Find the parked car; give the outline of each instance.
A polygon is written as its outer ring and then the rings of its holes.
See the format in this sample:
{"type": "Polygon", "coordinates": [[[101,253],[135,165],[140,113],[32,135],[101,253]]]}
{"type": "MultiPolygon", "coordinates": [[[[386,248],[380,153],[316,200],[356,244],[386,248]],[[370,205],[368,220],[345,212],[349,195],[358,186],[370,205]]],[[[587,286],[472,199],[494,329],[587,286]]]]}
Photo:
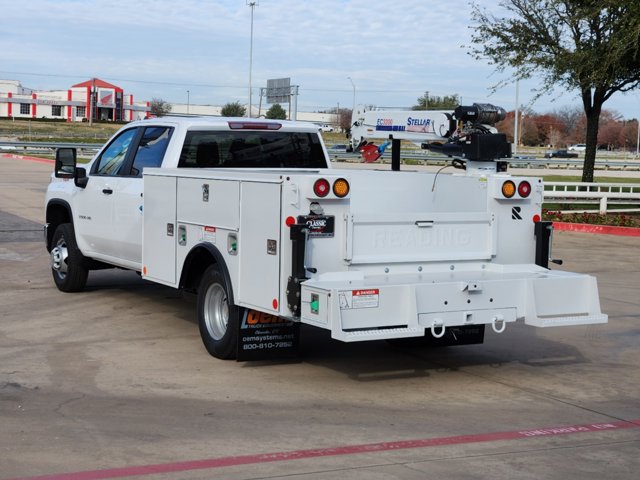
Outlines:
{"type": "Polygon", "coordinates": [[[552,150],[545,153],[545,158],[577,158],[578,154],[574,152],[571,152],[565,149],[561,149],[563,150],[552,150]]]}
{"type": "Polygon", "coordinates": [[[319,126],[320,131],[325,132],[333,132],[334,130],[334,129],[331,125],[327,124],[323,124],[319,126]]]}
{"type": "Polygon", "coordinates": [[[569,152],[570,151],[575,151],[582,152],[586,151],[586,144],[575,144],[568,147],[569,152]]]}

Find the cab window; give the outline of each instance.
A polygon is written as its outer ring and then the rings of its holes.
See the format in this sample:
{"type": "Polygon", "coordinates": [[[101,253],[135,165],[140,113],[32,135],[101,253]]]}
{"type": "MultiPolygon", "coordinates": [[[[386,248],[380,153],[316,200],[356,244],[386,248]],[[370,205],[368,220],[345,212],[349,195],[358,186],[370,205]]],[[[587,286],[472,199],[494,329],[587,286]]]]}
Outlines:
{"type": "Polygon", "coordinates": [[[127,157],[127,153],[138,132],[138,128],[132,128],[123,132],[114,139],[111,143],[102,153],[93,172],[98,175],[117,175],[119,171],[122,167],[127,157]]]}
{"type": "Polygon", "coordinates": [[[160,167],[162,163],[173,129],[169,127],[146,127],[137,148],[130,174],[134,176],[141,176],[145,167],[160,167]]]}

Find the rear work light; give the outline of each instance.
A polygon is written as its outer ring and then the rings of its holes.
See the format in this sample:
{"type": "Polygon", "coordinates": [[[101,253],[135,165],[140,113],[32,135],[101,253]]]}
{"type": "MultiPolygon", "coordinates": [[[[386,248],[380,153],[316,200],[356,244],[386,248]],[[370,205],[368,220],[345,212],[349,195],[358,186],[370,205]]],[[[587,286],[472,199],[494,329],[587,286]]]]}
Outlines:
{"type": "Polygon", "coordinates": [[[510,180],[506,180],[503,184],[501,189],[503,196],[507,198],[511,198],[515,195],[516,191],[516,186],[514,182],[510,180]]]}
{"type": "Polygon", "coordinates": [[[314,194],[318,197],[326,197],[329,193],[331,189],[329,182],[325,179],[321,178],[316,180],[313,187],[314,194]]]}
{"type": "Polygon", "coordinates": [[[531,186],[529,182],[527,181],[523,181],[519,183],[518,188],[518,193],[522,198],[526,198],[530,195],[531,191],[531,186]]]}
{"type": "Polygon", "coordinates": [[[340,198],[344,198],[349,193],[350,189],[349,184],[347,180],[343,178],[339,178],[334,182],[333,187],[333,192],[336,197],[340,198]]]}
{"type": "Polygon", "coordinates": [[[230,129],[236,130],[238,129],[261,130],[279,130],[282,126],[282,124],[273,122],[256,122],[246,121],[248,122],[240,121],[229,121],[228,124],[230,129]]]}

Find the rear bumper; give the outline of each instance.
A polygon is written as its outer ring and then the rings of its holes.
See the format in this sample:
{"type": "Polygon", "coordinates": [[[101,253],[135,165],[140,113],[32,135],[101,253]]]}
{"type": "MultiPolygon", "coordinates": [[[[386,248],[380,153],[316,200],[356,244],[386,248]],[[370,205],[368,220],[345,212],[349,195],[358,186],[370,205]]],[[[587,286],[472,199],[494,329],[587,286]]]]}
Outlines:
{"type": "Polygon", "coordinates": [[[436,336],[441,336],[448,327],[490,324],[497,333],[503,331],[508,323],[523,319],[526,324],[539,327],[563,326],[606,323],[608,318],[600,309],[596,278],[592,276],[559,271],[550,271],[534,265],[491,265],[486,268],[405,275],[366,276],[353,272],[335,273],[308,280],[302,283],[301,322],[330,330],[333,338],[345,341],[355,341],[423,336],[429,330],[436,336]]]}

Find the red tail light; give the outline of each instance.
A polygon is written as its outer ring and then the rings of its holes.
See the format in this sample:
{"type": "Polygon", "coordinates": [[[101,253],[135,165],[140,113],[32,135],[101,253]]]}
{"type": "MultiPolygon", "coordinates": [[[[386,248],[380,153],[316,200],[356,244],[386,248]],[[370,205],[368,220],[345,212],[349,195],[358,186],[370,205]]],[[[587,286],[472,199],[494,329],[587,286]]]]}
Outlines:
{"type": "Polygon", "coordinates": [[[326,197],[329,193],[331,189],[330,184],[326,179],[321,178],[321,179],[316,180],[313,186],[313,190],[315,195],[319,197],[326,197]]]}
{"type": "Polygon", "coordinates": [[[526,198],[530,195],[531,191],[531,186],[529,182],[527,181],[523,181],[519,183],[518,188],[518,193],[522,198],[526,198]]]}

